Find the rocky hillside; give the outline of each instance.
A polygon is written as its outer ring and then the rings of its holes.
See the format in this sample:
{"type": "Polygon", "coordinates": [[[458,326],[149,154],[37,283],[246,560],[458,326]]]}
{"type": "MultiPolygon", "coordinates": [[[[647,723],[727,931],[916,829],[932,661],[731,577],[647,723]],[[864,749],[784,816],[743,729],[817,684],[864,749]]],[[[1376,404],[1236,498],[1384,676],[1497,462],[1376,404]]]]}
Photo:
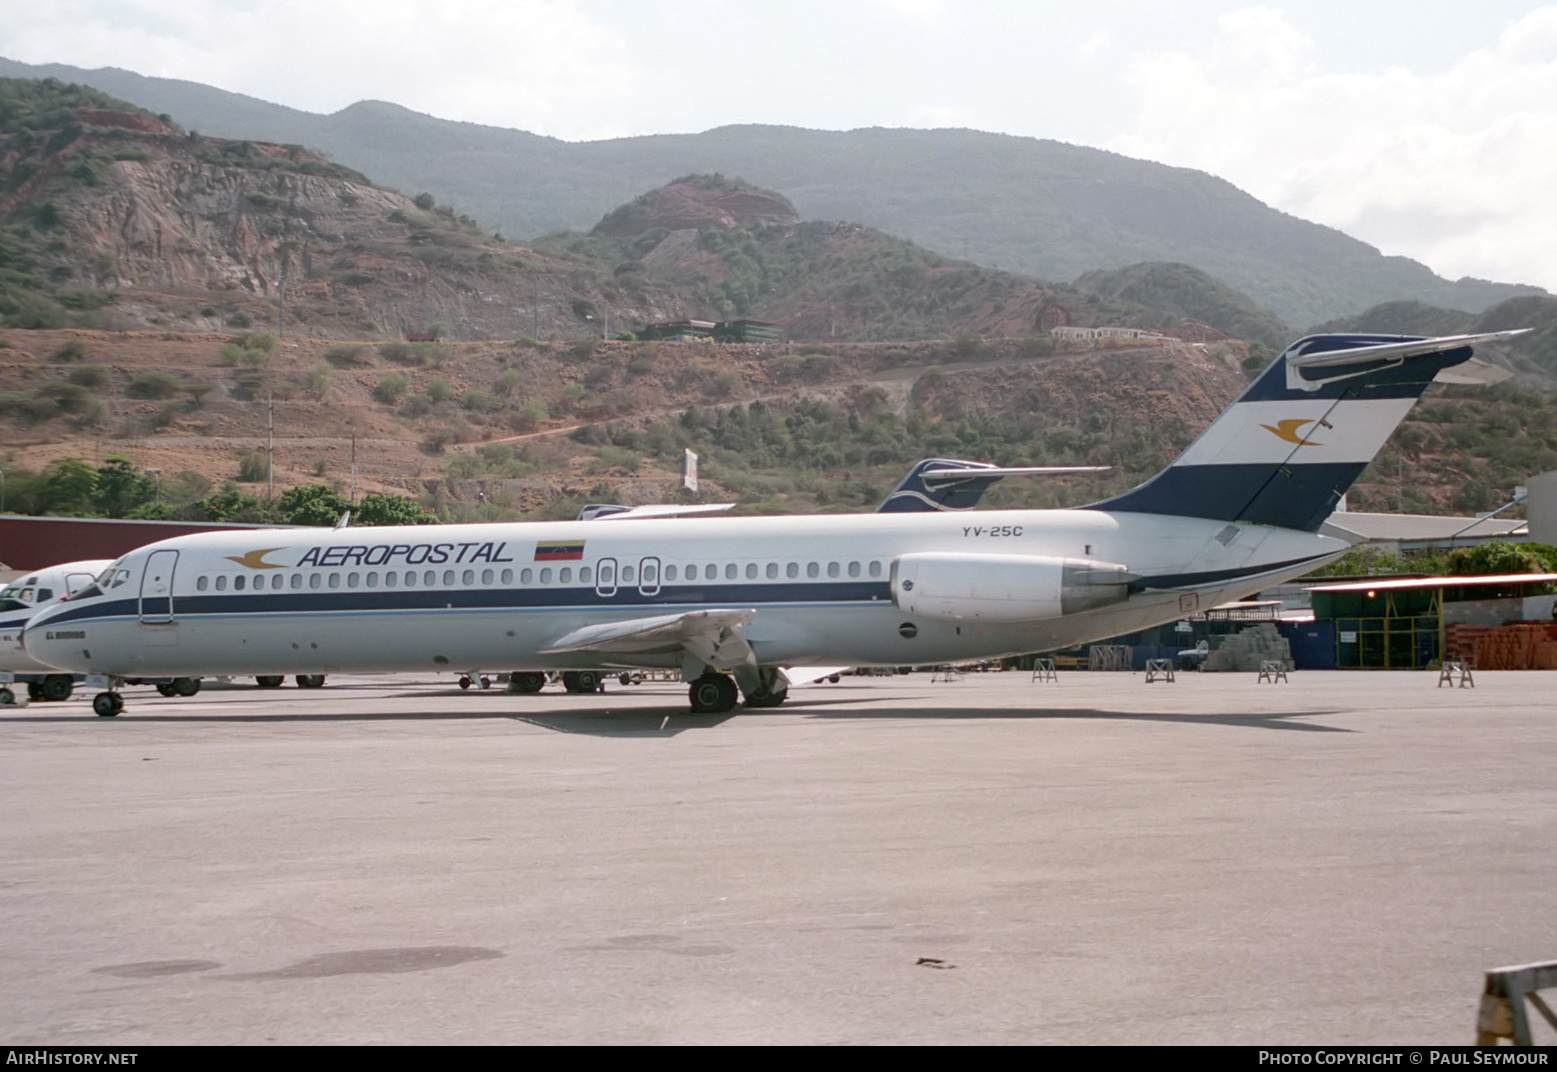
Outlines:
{"type": "Polygon", "coordinates": [[[3,81],[0,93],[0,314],[11,327],[160,327],[194,331],[263,325],[293,335],[341,337],[436,333],[434,326],[469,337],[512,337],[536,331],[569,337],[597,331],[595,308],[609,306],[621,320],[657,320],[686,314],[677,295],[650,287],[621,287],[606,268],[565,256],[545,256],[487,233],[425,194],[410,200],[300,147],[220,140],[180,131],[169,123],[80,87],[3,81]]]}

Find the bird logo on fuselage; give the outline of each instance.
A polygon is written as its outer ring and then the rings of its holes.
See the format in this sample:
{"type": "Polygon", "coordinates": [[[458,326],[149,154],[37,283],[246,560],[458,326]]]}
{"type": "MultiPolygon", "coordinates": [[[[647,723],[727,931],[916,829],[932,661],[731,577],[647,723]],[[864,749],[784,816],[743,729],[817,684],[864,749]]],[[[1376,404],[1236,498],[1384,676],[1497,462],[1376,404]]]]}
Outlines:
{"type": "Polygon", "coordinates": [[[276,548],[262,549],[249,551],[240,556],[224,556],[229,560],[251,569],[265,569],[286,568],[286,564],[269,563],[264,560],[264,556],[276,551],[285,550],[284,546],[276,548]]]}
{"type": "Polygon", "coordinates": [[[1284,419],[1279,421],[1274,425],[1262,424],[1261,426],[1275,435],[1279,438],[1300,446],[1319,446],[1323,444],[1308,440],[1298,433],[1298,429],[1305,425],[1319,423],[1309,419],[1284,419]]]}

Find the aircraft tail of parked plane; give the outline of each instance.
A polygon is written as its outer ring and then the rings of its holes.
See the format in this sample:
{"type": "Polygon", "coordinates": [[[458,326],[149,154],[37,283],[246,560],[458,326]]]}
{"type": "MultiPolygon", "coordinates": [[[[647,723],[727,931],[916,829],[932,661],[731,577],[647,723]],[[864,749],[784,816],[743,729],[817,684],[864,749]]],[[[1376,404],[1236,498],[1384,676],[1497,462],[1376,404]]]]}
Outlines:
{"type": "Polygon", "coordinates": [[[1317,335],[1291,344],[1225,412],[1167,469],[1134,490],[1096,504],[1094,509],[1185,516],[1317,531],[1437,374],[1472,358],[1472,344],[1506,338],[1520,331],[1426,339],[1391,335],[1317,335]]]}
{"type": "Polygon", "coordinates": [[[1132,491],[1082,509],[951,511],[764,517],[644,517],[622,525],[596,521],[205,533],[166,540],[129,553],[69,603],[39,612],[23,634],[28,654],[49,665],[90,675],[106,690],[93,703],[101,716],[119,712],[118,682],[128,677],[445,670],[474,666],[590,672],[679,667],[697,711],[776,705],[788,692],[782,667],[822,665],[886,666],[958,662],[1058,649],[1156,626],[1310,571],[1346,551],[1348,544],[1316,530],[1434,376],[1471,358],[1471,346],[1517,333],[1431,338],[1345,335],[1313,336],[1294,344],[1168,468],[1132,491]]]}

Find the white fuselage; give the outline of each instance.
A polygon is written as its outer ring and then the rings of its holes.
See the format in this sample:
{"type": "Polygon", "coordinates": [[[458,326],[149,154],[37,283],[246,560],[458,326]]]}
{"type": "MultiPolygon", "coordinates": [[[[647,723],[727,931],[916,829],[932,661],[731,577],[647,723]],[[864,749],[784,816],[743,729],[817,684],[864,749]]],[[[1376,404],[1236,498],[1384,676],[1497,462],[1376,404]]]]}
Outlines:
{"type": "Polygon", "coordinates": [[[24,634],[28,655],[65,671],[123,676],[425,671],[444,669],[580,669],[683,665],[677,649],[542,654],[562,637],[590,625],[713,609],[755,611],[742,631],[761,666],[804,664],[894,665],[936,663],[1063,648],[1158,625],[1300,574],[1347,550],[1345,542],[1308,532],[1180,517],[1077,509],[1065,510],[601,521],[207,533],[165,540],[125,555],[99,590],[37,615],[24,634]],[[1038,557],[1122,565],[1137,582],[1110,605],[1071,614],[1016,620],[940,614],[928,617],[901,609],[891,586],[896,558],[926,553],[1038,557]]]}
{"type": "Polygon", "coordinates": [[[38,612],[87,587],[112,562],[105,559],[70,562],[31,572],[22,576],[0,594],[0,662],[0,671],[13,674],[33,674],[57,669],[30,656],[23,647],[22,634],[25,627],[38,612]]]}

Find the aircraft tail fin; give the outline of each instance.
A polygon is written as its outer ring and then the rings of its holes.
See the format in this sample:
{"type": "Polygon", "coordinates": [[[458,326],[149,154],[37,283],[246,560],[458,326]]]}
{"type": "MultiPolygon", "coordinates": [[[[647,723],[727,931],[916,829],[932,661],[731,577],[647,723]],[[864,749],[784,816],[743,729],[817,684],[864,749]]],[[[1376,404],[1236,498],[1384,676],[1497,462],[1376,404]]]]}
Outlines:
{"type": "Polygon", "coordinates": [[[1474,344],[1505,339],[1524,332],[1508,332],[1428,338],[1388,335],[1312,335],[1291,344],[1229,408],[1165,470],[1133,490],[1092,505],[1093,509],[1198,517],[1316,531],[1438,373],[1471,359],[1474,344]]]}

